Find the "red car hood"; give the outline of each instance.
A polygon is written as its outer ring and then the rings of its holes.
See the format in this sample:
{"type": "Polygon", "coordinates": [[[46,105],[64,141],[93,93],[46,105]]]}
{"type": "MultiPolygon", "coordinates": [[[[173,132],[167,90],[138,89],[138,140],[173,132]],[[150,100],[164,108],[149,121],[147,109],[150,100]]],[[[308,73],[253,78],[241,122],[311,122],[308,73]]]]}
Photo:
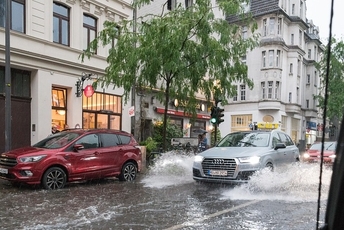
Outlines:
{"type": "Polygon", "coordinates": [[[61,149],[48,149],[38,148],[30,146],[29,147],[25,147],[12,150],[4,153],[6,156],[15,158],[19,156],[28,155],[32,156],[36,155],[45,154],[50,154],[61,151],[59,150],[61,149]]]}

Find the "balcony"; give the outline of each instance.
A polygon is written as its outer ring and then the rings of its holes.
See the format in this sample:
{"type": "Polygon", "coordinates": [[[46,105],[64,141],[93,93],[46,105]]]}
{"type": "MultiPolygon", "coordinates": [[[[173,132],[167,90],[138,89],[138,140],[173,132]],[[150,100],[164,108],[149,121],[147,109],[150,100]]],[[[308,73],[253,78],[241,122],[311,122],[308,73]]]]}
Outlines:
{"type": "Polygon", "coordinates": [[[281,102],[280,101],[272,100],[266,100],[262,101],[259,101],[258,105],[258,109],[261,110],[280,110],[281,106],[281,102]]]}
{"type": "Polygon", "coordinates": [[[297,104],[287,104],[286,103],[285,108],[286,113],[291,113],[300,114],[301,112],[301,106],[297,104]]]}

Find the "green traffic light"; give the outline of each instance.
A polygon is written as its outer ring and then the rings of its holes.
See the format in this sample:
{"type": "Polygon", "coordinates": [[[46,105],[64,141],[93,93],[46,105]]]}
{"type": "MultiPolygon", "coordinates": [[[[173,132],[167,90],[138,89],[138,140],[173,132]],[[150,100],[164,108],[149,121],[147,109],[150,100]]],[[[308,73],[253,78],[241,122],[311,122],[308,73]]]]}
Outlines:
{"type": "Polygon", "coordinates": [[[212,124],[216,124],[216,118],[211,118],[210,121],[212,124]]]}

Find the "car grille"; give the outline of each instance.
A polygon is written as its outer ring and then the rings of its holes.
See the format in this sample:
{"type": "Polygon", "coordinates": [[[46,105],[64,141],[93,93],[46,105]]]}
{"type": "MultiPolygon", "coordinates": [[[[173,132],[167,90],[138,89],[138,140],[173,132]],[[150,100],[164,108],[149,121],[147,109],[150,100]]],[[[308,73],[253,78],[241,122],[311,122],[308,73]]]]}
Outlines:
{"type": "Polygon", "coordinates": [[[11,158],[2,156],[0,156],[0,165],[9,167],[13,167],[18,164],[17,163],[17,162],[15,158],[11,158]]]}
{"type": "Polygon", "coordinates": [[[205,158],[202,163],[203,173],[208,176],[211,177],[234,177],[234,175],[237,165],[235,160],[234,159],[230,159],[212,158],[205,158]],[[210,169],[211,170],[225,170],[227,171],[227,175],[225,176],[213,176],[209,174],[210,169]]]}

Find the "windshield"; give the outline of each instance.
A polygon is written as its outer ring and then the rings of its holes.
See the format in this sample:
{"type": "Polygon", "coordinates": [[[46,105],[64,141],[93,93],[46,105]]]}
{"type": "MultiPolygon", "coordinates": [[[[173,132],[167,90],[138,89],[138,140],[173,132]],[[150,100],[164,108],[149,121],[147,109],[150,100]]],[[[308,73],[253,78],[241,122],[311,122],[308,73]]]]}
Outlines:
{"type": "Polygon", "coordinates": [[[235,133],[229,134],[220,141],[217,146],[220,147],[267,147],[269,142],[270,133],[262,133],[256,132],[252,133],[248,132],[239,132],[235,133]]]}
{"type": "MultiPolygon", "coordinates": [[[[328,150],[335,151],[336,149],[336,143],[334,142],[325,142],[324,145],[324,150],[328,150]]],[[[317,143],[313,144],[310,148],[310,150],[317,150],[321,151],[322,147],[322,143],[317,143]]]]}
{"type": "Polygon", "coordinates": [[[35,147],[49,149],[55,149],[63,147],[70,143],[80,135],[76,133],[65,132],[61,132],[56,134],[55,134],[48,137],[39,142],[32,146],[35,147]]]}

